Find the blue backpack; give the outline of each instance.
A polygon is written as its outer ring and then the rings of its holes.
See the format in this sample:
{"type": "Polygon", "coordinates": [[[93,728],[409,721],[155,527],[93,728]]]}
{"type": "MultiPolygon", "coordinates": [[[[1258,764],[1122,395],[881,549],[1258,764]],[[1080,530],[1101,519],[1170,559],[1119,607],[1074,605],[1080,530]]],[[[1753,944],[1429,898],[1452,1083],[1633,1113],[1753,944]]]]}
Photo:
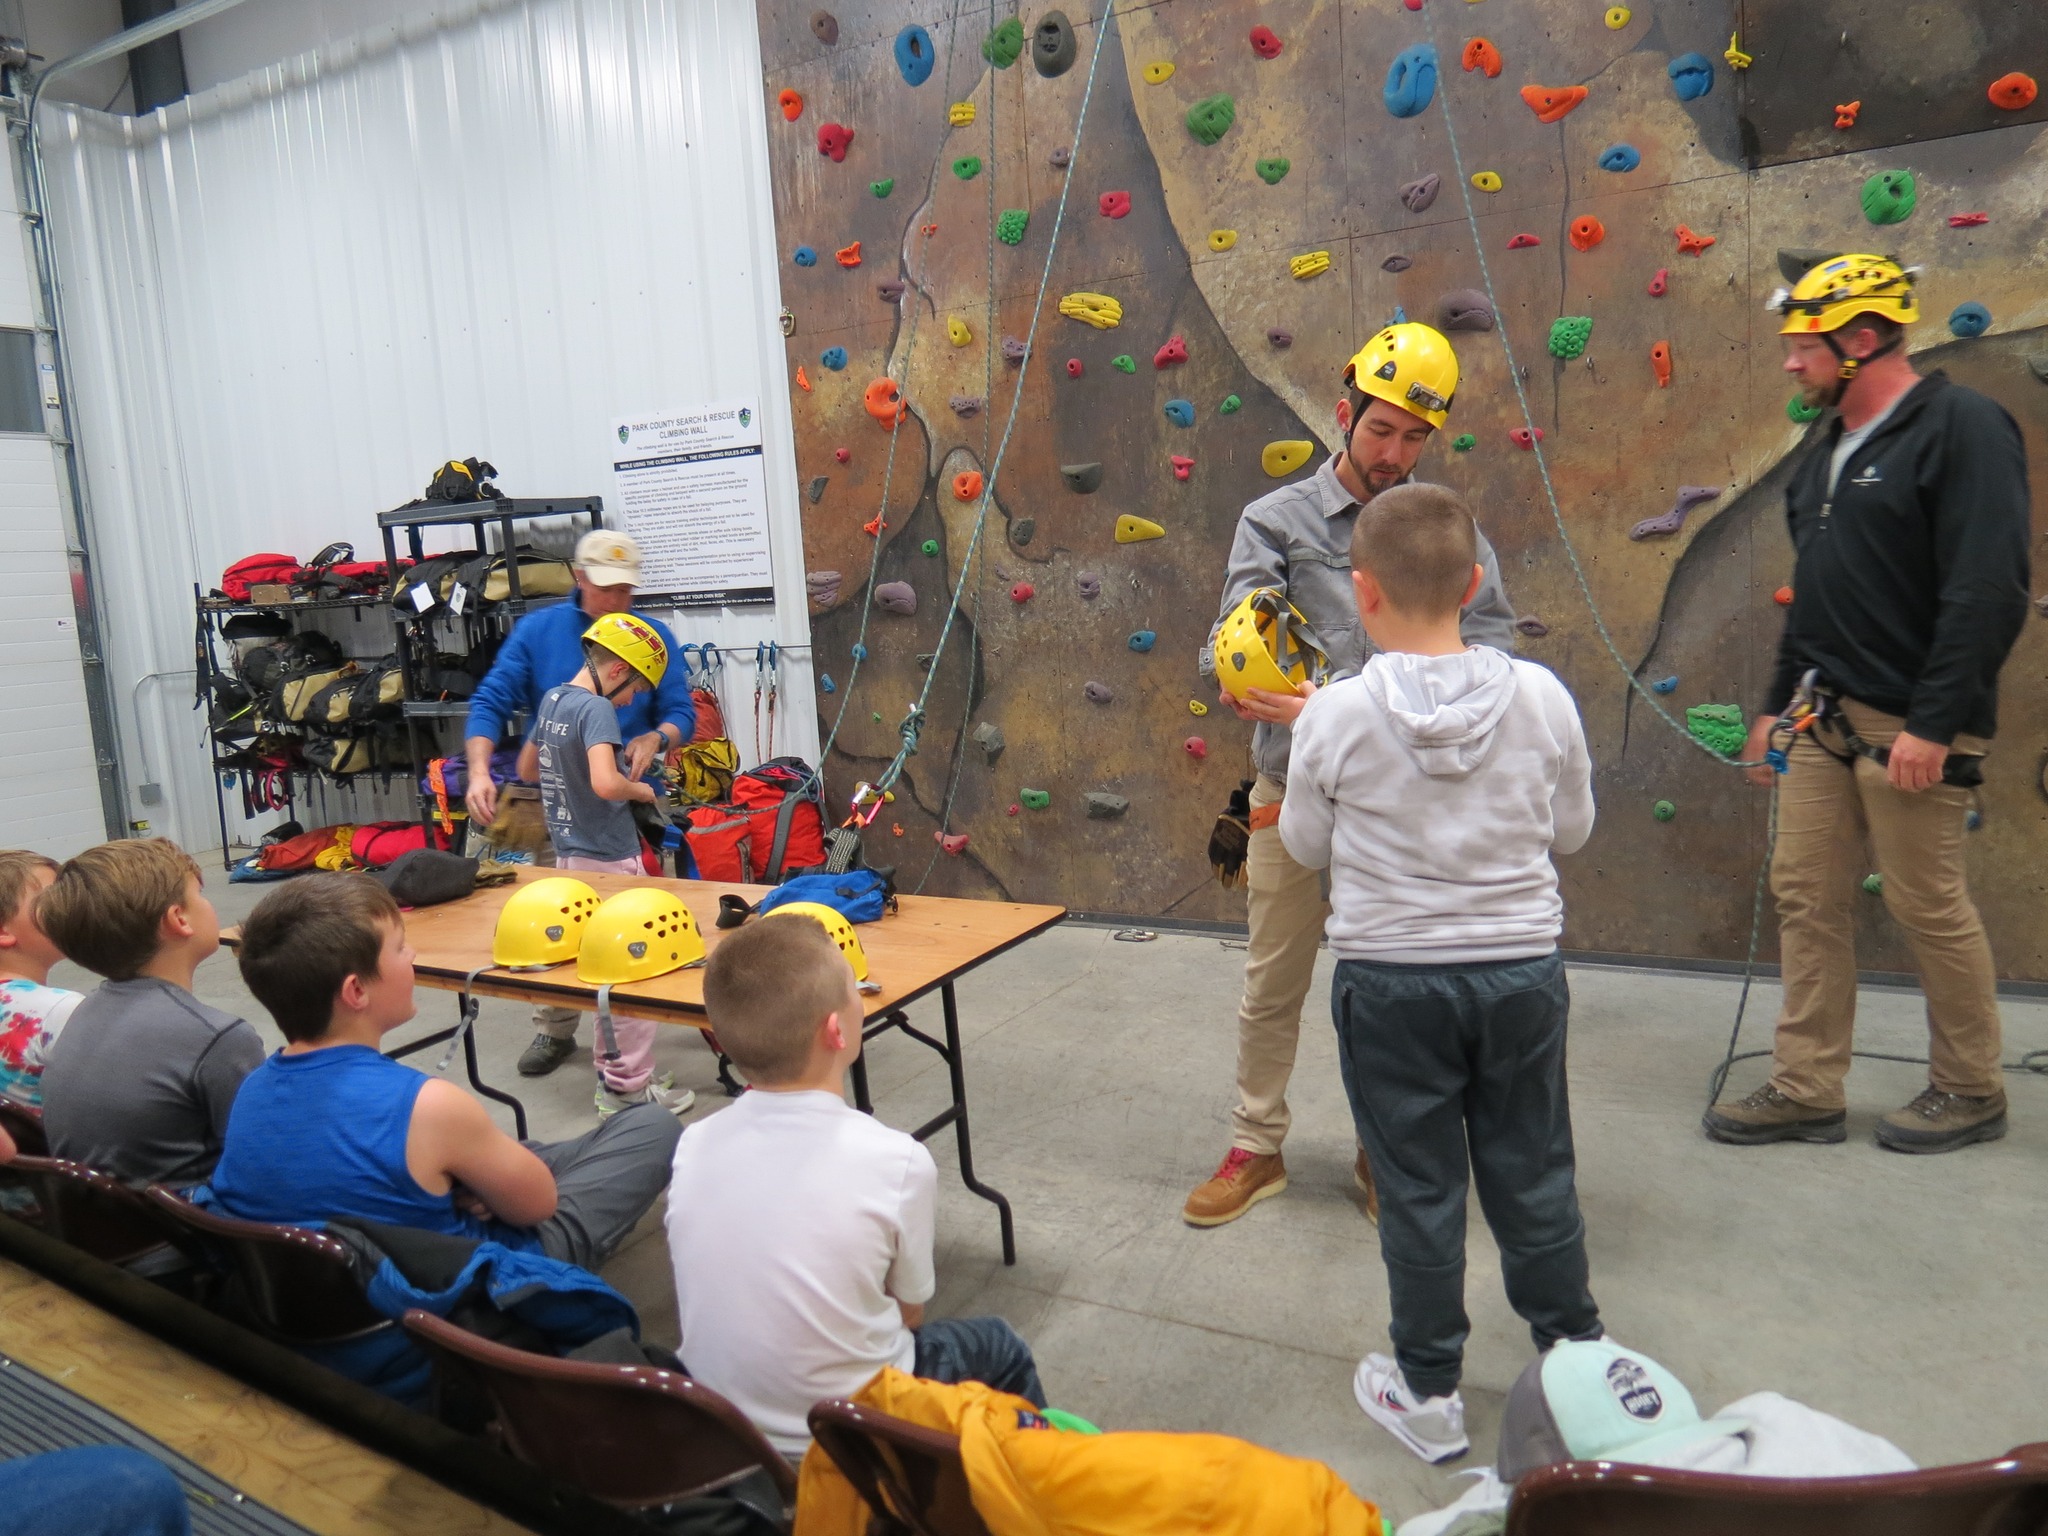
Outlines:
{"type": "Polygon", "coordinates": [[[762,898],[754,912],[763,915],[788,902],[816,902],[835,909],[853,923],[873,922],[895,908],[896,901],[892,878],[876,871],[863,868],[837,874],[819,873],[791,877],[762,898]]]}

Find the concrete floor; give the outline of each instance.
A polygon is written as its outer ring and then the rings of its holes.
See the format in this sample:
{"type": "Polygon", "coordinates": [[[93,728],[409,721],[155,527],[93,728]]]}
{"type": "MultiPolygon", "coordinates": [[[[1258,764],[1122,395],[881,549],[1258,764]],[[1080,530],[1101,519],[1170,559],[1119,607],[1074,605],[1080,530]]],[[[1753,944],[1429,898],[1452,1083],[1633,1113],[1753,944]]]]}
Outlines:
{"type": "MultiPolygon", "coordinates": [[[[960,984],[977,1172],[1014,1204],[1020,1262],[1003,1267],[994,1210],[960,1186],[951,1135],[941,1132],[937,1315],[1000,1312],[1032,1341],[1052,1401],[1108,1427],[1222,1431],[1328,1464],[1398,1519],[1450,1501],[1463,1482],[1414,1460],[1354,1407],[1349,1376],[1363,1351],[1387,1348],[1384,1270],[1349,1177],[1354,1143],[1324,1008],[1330,959],[1320,965],[1294,1083],[1289,1191],[1229,1227],[1199,1232],[1179,1220],[1180,1202],[1226,1150],[1242,951],[1213,937],[1165,935],[1145,945],[1113,941],[1110,930],[1064,926],[992,962],[960,984]]],[[[1925,1083],[1921,1067],[1859,1061],[1852,1075],[1849,1144],[1736,1149],[1706,1143],[1697,1126],[1708,1074],[1724,1050],[1738,987],[1731,980],[1645,971],[1575,968],[1572,1072],[1580,1178],[1596,1290],[1609,1331],[1675,1370],[1707,1413],[1752,1390],[1776,1389],[1890,1438],[1924,1465],[1983,1457],[2048,1435],[2048,1345],[2033,1310],[2048,1263],[2039,1171],[2048,1161],[2048,1083],[2012,1076],[2012,1133],[2004,1142],[1934,1159],[1886,1154],[1869,1141],[1872,1122],[1925,1083]]],[[[1476,1464],[1492,1457],[1502,1396],[1530,1356],[1529,1337],[1500,1294],[1497,1258],[1475,1209],[1467,1286],[1473,1325],[1464,1389],[1476,1464]]],[[[591,1125],[589,1044],[550,1079],[518,1080],[512,1065],[533,1031],[521,1008],[488,1002],[479,1028],[485,1079],[522,1094],[538,1138],[566,1137],[591,1125]]],[[[875,1103],[890,1124],[914,1125],[945,1104],[943,1064],[898,1036],[871,1047],[875,1103]]],[[[605,1273],[640,1306],[650,1335],[674,1343],[674,1310],[658,1219],[650,1218],[605,1273]]],[[[1860,1047],[1921,1055],[1925,1042],[1917,994],[1865,991],[1860,1047]]],[[[659,1060],[701,1096],[693,1117],[720,1109],[711,1056],[694,1032],[677,1028],[658,1045],[659,1060]]],[[[273,1034],[224,954],[201,968],[199,993],[273,1034]]],[[[2048,1044],[2048,1003],[2006,1002],[2007,1060],[2048,1044]]],[[[1765,1044],[1778,993],[1768,982],[1754,991],[1745,1043],[1765,1044]]],[[[213,891],[226,921],[244,914],[264,887],[229,887],[215,874],[213,891]]],[[[421,991],[423,1026],[452,1019],[449,996],[421,991]]],[[[1763,1062],[1736,1068],[1738,1090],[1763,1080],[1763,1062]]],[[[939,1029],[935,999],[911,1011],[923,1028],[939,1029]]]]}

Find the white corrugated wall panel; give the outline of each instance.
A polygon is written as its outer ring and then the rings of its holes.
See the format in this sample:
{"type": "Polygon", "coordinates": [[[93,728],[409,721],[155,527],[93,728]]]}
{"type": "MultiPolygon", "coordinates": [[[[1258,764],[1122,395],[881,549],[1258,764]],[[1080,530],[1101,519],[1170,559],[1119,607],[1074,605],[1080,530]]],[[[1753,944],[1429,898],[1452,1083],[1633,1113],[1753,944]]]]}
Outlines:
{"type": "MultiPolygon", "coordinates": [[[[189,676],[142,689],[139,714],[126,707],[134,680],[189,667],[191,591],[240,555],[273,548],[301,556],[337,537],[371,552],[376,512],[414,497],[439,459],[475,453],[494,462],[512,494],[609,494],[608,423],[622,414],[753,395],[765,421],[777,603],[767,608],[677,614],[679,639],[737,645],[807,643],[798,492],[777,316],[780,307],[754,14],[748,0],[527,0],[497,7],[455,7],[298,57],[139,121],[46,106],[43,124],[84,458],[132,779],[140,744],[168,777],[170,805],[157,824],[195,846],[217,841],[206,765],[191,728],[189,676]]],[[[807,652],[784,658],[781,750],[816,753],[816,724],[807,652]]]]}

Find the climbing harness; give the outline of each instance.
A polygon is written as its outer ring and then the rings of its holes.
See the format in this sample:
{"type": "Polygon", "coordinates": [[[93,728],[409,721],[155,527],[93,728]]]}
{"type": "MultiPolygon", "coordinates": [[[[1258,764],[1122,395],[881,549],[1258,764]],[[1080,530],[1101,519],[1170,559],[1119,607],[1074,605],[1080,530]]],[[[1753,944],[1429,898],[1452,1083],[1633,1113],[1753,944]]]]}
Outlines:
{"type": "MultiPolygon", "coordinates": [[[[1820,681],[1817,667],[1806,671],[1785,713],[1773,727],[1766,761],[1779,775],[1788,771],[1790,747],[1799,734],[1810,734],[1816,746],[1845,764],[1857,757],[1866,758],[1884,769],[1889,767],[1890,747],[1870,744],[1853,729],[1840,705],[1840,693],[1820,681]],[[1837,751],[1820,737],[1823,726],[1841,741],[1844,750],[1837,751]],[[1786,745],[1777,744],[1782,731],[1786,745]]],[[[1950,752],[1944,761],[1941,783],[1974,791],[1983,785],[1982,755],[1950,752]]]]}

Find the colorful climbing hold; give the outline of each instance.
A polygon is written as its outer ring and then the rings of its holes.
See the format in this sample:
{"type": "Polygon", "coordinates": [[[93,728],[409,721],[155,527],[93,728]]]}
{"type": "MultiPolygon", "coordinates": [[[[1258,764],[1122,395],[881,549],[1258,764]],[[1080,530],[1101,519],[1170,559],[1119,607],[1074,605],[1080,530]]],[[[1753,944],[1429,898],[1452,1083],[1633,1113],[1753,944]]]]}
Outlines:
{"type": "Polygon", "coordinates": [[[1408,211],[1417,213],[1425,211],[1432,205],[1441,187],[1441,177],[1433,172],[1401,185],[1398,195],[1403,205],[1408,211]]]}
{"type": "Polygon", "coordinates": [[[959,127],[972,125],[976,118],[976,106],[970,101],[960,101],[948,105],[948,121],[951,126],[959,127]]]}
{"type": "Polygon", "coordinates": [[[1978,227],[1989,223],[1989,214],[1984,212],[1965,212],[1948,216],[1947,223],[1952,228],[1978,227]]]}
{"type": "Polygon", "coordinates": [[[1235,101],[1229,94],[1217,94],[1198,101],[1187,110],[1185,122],[1190,134],[1202,145],[1215,145],[1235,122],[1235,101]]]}
{"type": "Polygon", "coordinates": [[[1711,92],[1714,78],[1712,64],[1704,55],[1697,52],[1690,52],[1673,59],[1667,66],[1667,74],[1680,101],[1691,101],[1704,97],[1711,92]]]}
{"type": "Polygon", "coordinates": [[[1005,336],[1000,342],[1000,352],[1006,362],[1014,365],[1022,363],[1028,352],[1027,343],[1020,338],[1005,336]]]}
{"type": "Polygon", "coordinates": [[[1031,542],[1035,534],[1035,519],[1027,517],[1017,519],[1011,523],[1009,530],[1010,539],[1013,545],[1020,548],[1027,547],[1031,542]]]}
{"type": "Polygon", "coordinates": [[[820,355],[820,364],[833,371],[843,370],[847,364],[847,354],[844,346],[834,346],[824,350],[820,355]]]}
{"type": "Polygon", "coordinates": [[[1170,463],[1177,481],[1186,481],[1190,478],[1192,469],[1195,461],[1192,457],[1181,455],[1170,455],[1170,463]]]}
{"type": "Polygon", "coordinates": [[[1284,157],[1269,157],[1257,160],[1255,164],[1255,173],[1269,185],[1276,185],[1287,176],[1291,166],[1290,160],[1284,157]]]}
{"type": "Polygon", "coordinates": [[[1028,227],[1029,213],[1024,209],[1006,209],[999,215],[996,227],[997,240],[1007,245],[1015,246],[1021,243],[1028,227]]]}
{"type": "Polygon", "coordinates": [[[1128,650],[1139,653],[1149,653],[1153,648],[1157,640],[1156,632],[1148,629],[1134,631],[1127,639],[1128,650]]]}
{"type": "Polygon", "coordinates": [[[804,106],[804,99],[801,94],[792,89],[783,89],[778,96],[778,106],[785,120],[794,121],[800,117],[804,106]]]}
{"type": "Polygon", "coordinates": [[[840,599],[843,580],[842,573],[835,570],[808,571],[805,575],[808,601],[821,609],[828,609],[836,605],[840,599]]]}
{"type": "Polygon", "coordinates": [[[1102,216],[1111,219],[1121,219],[1129,213],[1131,205],[1131,197],[1129,191],[1115,190],[1102,193],[1098,199],[1098,207],[1102,216]]]}
{"type": "Polygon", "coordinates": [[[1186,739],[1183,744],[1183,748],[1189,757],[1198,762],[1206,759],[1208,749],[1206,741],[1202,737],[1193,736],[1186,739]]]}
{"type": "Polygon", "coordinates": [[[1512,236],[1507,243],[1507,249],[1512,250],[1535,248],[1541,245],[1540,237],[1532,233],[1522,232],[1512,236]]]}
{"type": "Polygon", "coordinates": [[[1979,809],[1973,807],[1966,813],[1965,826],[1967,831],[1975,832],[1980,829],[1983,823],[1983,815],[1979,809]]]}
{"type": "Polygon", "coordinates": [[[1835,109],[1834,128],[1839,131],[1845,131],[1854,127],[1860,113],[1861,99],[1844,104],[1836,104],[1835,109]]]}
{"type": "Polygon", "coordinates": [[[1384,258],[1381,264],[1383,270],[1392,273],[1397,273],[1410,269],[1413,265],[1412,259],[1405,255],[1397,253],[1384,258]]]}
{"type": "Polygon", "coordinates": [[[1022,788],[1019,793],[1019,800],[1025,809],[1042,810],[1049,806],[1051,798],[1049,790],[1022,788]]]}
{"type": "Polygon", "coordinates": [[[1963,339],[1972,339],[1983,335],[1989,329],[1993,318],[1987,307],[1978,302],[1966,302],[1954,308],[1947,321],[1952,334],[1963,339]]]}
{"type": "Polygon", "coordinates": [[[969,846],[970,833],[947,834],[940,830],[935,830],[934,839],[948,856],[958,857],[969,846]]]}
{"type": "Polygon", "coordinates": [[[1078,594],[1083,600],[1092,600],[1100,596],[1102,583],[1100,575],[1092,571],[1083,571],[1076,574],[1075,581],[1078,594]]]}
{"type": "Polygon", "coordinates": [[[1489,170],[1483,170],[1473,174],[1470,179],[1472,185],[1475,189],[1489,193],[1497,193],[1502,189],[1503,181],[1499,173],[1489,170]]]}
{"type": "Polygon", "coordinates": [[[1684,254],[1699,255],[1706,249],[1716,243],[1716,236],[1696,234],[1683,224],[1679,224],[1675,231],[1679,253],[1684,254]]]}
{"type": "Polygon", "coordinates": [[[1693,737],[1723,757],[1732,757],[1739,754],[1746,742],[1748,732],[1740,705],[1708,703],[1689,707],[1686,711],[1687,727],[1693,737]]]}
{"type": "Polygon", "coordinates": [[[1779,587],[1773,595],[1774,602],[1781,606],[1790,606],[1794,600],[1794,590],[1790,585],[1779,587]]]}
{"type": "Polygon", "coordinates": [[[1657,297],[1664,297],[1668,288],[1668,269],[1659,268],[1647,286],[1647,291],[1650,296],[1657,297]]]}
{"type": "Polygon", "coordinates": [[[820,674],[819,681],[820,690],[827,695],[836,693],[837,686],[830,674],[820,674]]]}
{"type": "Polygon", "coordinates": [[[1626,27],[1631,19],[1632,13],[1628,7],[1616,5],[1608,9],[1604,16],[1605,24],[1609,30],[1620,30],[1626,27]]]}
{"type": "Polygon", "coordinates": [[[1208,239],[1209,248],[1216,252],[1223,252],[1232,249],[1239,238],[1235,229],[1216,229],[1209,232],[1208,239]]]}
{"type": "Polygon", "coordinates": [[[1568,238],[1574,248],[1582,252],[1588,251],[1604,240],[1606,232],[1602,220],[1590,215],[1581,215],[1573,220],[1568,229],[1568,238]]]}
{"type": "Polygon", "coordinates": [[[1189,704],[1189,712],[1196,717],[1205,717],[1209,712],[1209,706],[1202,701],[1190,699],[1189,704]]]}
{"type": "Polygon", "coordinates": [[[1883,890],[1883,877],[1881,872],[1875,872],[1865,876],[1861,883],[1861,887],[1867,894],[1881,895],[1883,890]]]}
{"type": "Polygon", "coordinates": [[[1913,212],[1917,202],[1916,182],[1911,172],[1904,169],[1875,173],[1865,181],[1861,193],[1861,204],[1866,217],[1874,225],[1886,225],[1901,222],[1913,212]]]}
{"type": "MultiPolygon", "coordinates": [[[[853,660],[857,662],[866,660],[869,654],[864,644],[857,643],[850,648],[850,654],[853,660]]],[[[828,573],[836,576],[839,573],[828,573]]]]}
{"type": "Polygon", "coordinates": [[[1436,305],[1437,328],[1447,332],[1491,332],[1496,324],[1495,309],[1485,293],[1472,289],[1451,290],[1439,298],[1436,305]]]}
{"type": "Polygon", "coordinates": [[[1071,24],[1063,12],[1053,10],[1043,13],[1034,27],[1031,45],[1032,62],[1036,71],[1044,78],[1055,78],[1066,73],[1076,60],[1077,41],[1071,24]]]}
{"type": "Polygon", "coordinates": [[[1251,47],[1260,58],[1269,60],[1277,57],[1283,50],[1283,41],[1268,27],[1261,24],[1250,29],[1249,39],[1251,47]]]}
{"type": "Polygon", "coordinates": [[[1077,494],[1091,494],[1099,488],[1103,481],[1104,474],[1102,463],[1092,462],[1061,466],[1059,471],[1063,480],[1069,489],[1077,494]]]}
{"type": "Polygon", "coordinates": [[[1084,697],[1090,702],[1099,705],[1106,705],[1114,701],[1114,691],[1107,685],[1099,681],[1091,680],[1084,683],[1083,691],[1084,697]]]}
{"type": "Polygon", "coordinates": [[[829,477],[820,475],[812,478],[807,488],[808,500],[815,505],[820,501],[829,481],[829,477]]]}
{"type": "Polygon", "coordinates": [[[1122,310],[1120,302],[1110,296],[1089,292],[1075,292],[1064,295],[1059,301],[1058,308],[1061,314],[1100,330],[1115,328],[1121,322],[1122,310]]]}
{"type": "Polygon", "coordinates": [[[955,499],[962,502],[971,501],[980,495],[983,489],[983,477],[978,471],[963,471],[954,476],[951,485],[952,493],[955,499]]]}
{"type": "Polygon", "coordinates": [[[1657,340],[1650,349],[1650,360],[1659,388],[1668,388],[1672,375],[1672,356],[1669,342],[1665,340],[1657,340]]]}
{"type": "Polygon", "coordinates": [[[1989,101],[2000,110],[2015,111],[2023,110],[2033,104],[2038,94],[2037,81],[2024,73],[2015,71],[2000,77],[1989,85],[1987,93],[1989,101]]]}
{"type": "Polygon", "coordinates": [[[1326,249],[1302,254],[1289,259],[1290,275],[1297,280],[1312,278],[1330,269],[1330,254],[1326,249]]]}
{"type": "Polygon", "coordinates": [[[1146,65],[1143,70],[1143,75],[1148,84],[1157,85],[1165,83],[1175,72],[1175,65],[1169,61],[1154,61],[1146,65]]]}
{"type": "Polygon", "coordinates": [[[1477,439],[1475,435],[1470,433],[1463,433],[1453,439],[1452,446],[1455,451],[1461,453],[1471,451],[1477,444],[1477,439]]]}
{"type": "Polygon", "coordinates": [[[1539,427],[1532,428],[1525,426],[1511,429],[1508,435],[1514,444],[1525,451],[1533,451],[1534,444],[1545,436],[1543,429],[1539,427]]]}
{"type": "Polygon", "coordinates": [[[877,284],[877,292],[882,301],[892,303],[900,302],[907,284],[901,279],[888,279],[877,284]]]}
{"type": "Polygon", "coordinates": [[[836,163],[843,162],[855,135],[853,129],[837,123],[824,123],[817,131],[817,147],[821,156],[828,158],[836,163]]]}
{"type": "Polygon", "coordinates": [[[839,447],[834,449],[834,456],[837,462],[843,465],[850,463],[851,453],[849,449],[844,447],[839,447]]]}
{"type": "Polygon", "coordinates": [[[1664,678],[1653,681],[1650,686],[1657,693],[1667,695],[1675,691],[1679,683],[1679,678],[1675,674],[1664,678]]]}
{"type": "Polygon", "coordinates": [[[1383,103],[1390,114],[1397,118],[1410,118],[1418,115],[1429,106],[1435,92],[1437,75],[1437,55],[1433,45],[1415,44],[1401,51],[1390,64],[1383,89],[1383,103]]]}
{"type": "Polygon", "coordinates": [[[1731,32],[1730,43],[1723,53],[1723,57],[1733,70],[1746,70],[1754,62],[1752,56],[1739,47],[1739,31],[1731,32]]]}
{"type": "Polygon", "coordinates": [[[1238,395],[1234,393],[1225,396],[1219,406],[1219,414],[1227,415],[1237,413],[1242,407],[1242,401],[1238,395]]]}
{"type": "Polygon", "coordinates": [[[894,189],[894,177],[876,180],[870,183],[871,193],[878,199],[886,199],[894,189]]]}
{"type": "Polygon", "coordinates": [[[1071,378],[1079,378],[1083,376],[1084,366],[1080,358],[1071,358],[1066,361],[1065,368],[1067,375],[1071,378]]]}
{"type": "Polygon", "coordinates": [[[804,368],[800,365],[797,370],[795,381],[800,389],[807,393],[812,391],[812,386],[805,372],[804,368]]]}
{"type": "Polygon", "coordinates": [[[941,547],[937,539],[926,539],[921,546],[921,553],[927,557],[936,557],[940,552],[941,547]]]}
{"type": "Polygon", "coordinates": [[[836,45],[839,37],[839,25],[835,17],[829,12],[821,10],[813,13],[810,19],[810,28],[817,39],[826,46],[836,45]]]}
{"type": "Polygon", "coordinates": [[[1316,446],[1312,440],[1276,440],[1266,444],[1262,450],[1261,463],[1263,470],[1269,477],[1280,478],[1295,472],[1307,464],[1316,446]]]}
{"type": "Polygon", "coordinates": [[[950,398],[949,405],[956,415],[964,419],[970,419],[979,414],[985,405],[985,398],[978,396],[955,395],[950,398]]]}
{"type": "Polygon", "coordinates": [[[1035,594],[1035,588],[1028,582],[1019,582],[1011,587],[1009,595],[1014,603],[1021,604],[1030,600],[1035,594]]]}
{"type": "Polygon", "coordinates": [[[1589,94],[1587,86],[1579,85],[1552,88],[1535,85],[1521,87],[1520,95],[1541,123],[1552,124],[1561,120],[1585,100],[1589,94]]]}
{"type": "Polygon", "coordinates": [[[835,262],[844,268],[851,269],[861,265],[861,242],[855,241],[835,252],[835,262]]]}
{"type": "Polygon", "coordinates": [[[1553,357],[1566,360],[1575,359],[1584,353],[1593,324],[1591,316],[1565,316],[1553,321],[1548,338],[1548,350],[1553,357]]]}
{"type": "Polygon", "coordinates": [[[872,381],[864,390],[863,403],[865,411],[886,430],[894,430],[908,414],[908,405],[895,381],[883,376],[872,381]]]}
{"type": "Polygon", "coordinates": [[[1671,508],[1665,514],[1639,522],[1630,529],[1628,536],[1631,540],[1638,541],[1652,537],[1675,535],[1681,531],[1687,517],[1696,506],[1718,498],[1722,493],[1719,487],[1681,485],[1671,508]]]}
{"type": "Polygon", "coordinates": [[[983,59],[998,69],[1006,69],[1012,66],[1023,51],[1024,41],[1022,25],[1019,19],[1013,15],[1002,22],[987,35],[980,46],[983,59]]]}
{"type": "Polygon", "coordinates": [[[1787,401],[1786,414],[1791,421],[1804,425],[1819,419],[1825,412],[1825,407],[1808,404],[1802,394],[1796,394],[1787,401]]]}
{"type": "Polygon", "coordinates": [[[963,347],[969,344],[973,338],[972,331],[965,321],[957,317],[950,317],[947,322],[947,332],[950,343],[956,347],[963,347]]]}
{"type": "Polygon", "coordinates": [[[1163,369],[1169,366],[1185,362],[1188,356],[1186,344],[1182,336],[1175,334],[1155,352],[1154,363],[1156,369],[1163,369]]]}
{"type": "Polygon", "coordinates": [[[1624,173],[1637,169],[1641,162],[1640,152],[1632,145],[1624,142],[1611,145],[1601,153],[1597,164],[1604,170],[1616,173],[1624,173]]]}
{"type": "Polygon", "coordinates": [[[1129,514],[1123,514],[1116,519],[1114,534],[1117,543],[1129,543],[1142,542],[1163,537],[1166,531],[1163,526],[1155,522],[1129,514]]]}
{"type": "Polygon", "coordinates": [[[1469,39],[1465,45],[1461,57],[1462,67],[1465,72],[1480,71],[1489,79],[1499,77],[1505,65],[1498,50],[1487,38],[1482,36],[1469,39]]]}
{"type": "Polygon", "coordinates": [[[873,599],[874,605],[899,616],[915,616],[919,600],[915,590],[908,582],[894,581],[880,584],[874,590],[873,599]]]}
{"type": "Polygon", "coordinates": [[[1051,151],[1048,158],[1052,168],[1064,170],[1071,165],[1072,151],[1070,147],[1060,146],[1051,151]]]}
{"type": "Polygon", "coordinates": [[[1091,791],[1085,797],[1088,819],[1108,820],[1120,818],[1128,810],[1130,802],[1127,798],[1105,791],[1091,791]]]}
{"type": "Polygon", "coordinates": [[[1163,412],[1176,426],[1187,428],[1193,425],[1195,416],[1194,407],[1190,401],[1176,398],[1168,400],[1163,407],[1163,412]]]}
{"type": "Polygon", "coordinates": [[[1111,359],[1112,366],[1118,370],[1127,374],[1134,374],[1136,366],[1135,359],[1129,354],[1119,354],[1111,359]]]}
{"type": "Polygon", "coordinates": [[[807,245],[800,245],[795,250],[792,257],[794,264],[799,267],[806,268],[815,266],[817,259],[817,254],[815,250],[807,245]]]}
{"type": "Polygon", "coordinates": [[[1652,816],[1660,822],[1671,822],[1677,813],[1675,805],[1671,801],[1661,799],[1652,804],[1652,816]]]}
{"type": "Polygon", "coordinates": [[[979,174],[982,168],[982,162],[979,157],[970,155],[957,158],[952,163],[952,172],[958,178],[964,181],[971,180],[979,174]]]}
{"type": "Polygon", "coordinates": [[[1527,637],[1541,639],[1549,634],[1549,626],[1536,615],[1530,614],[1517,619],[1514,626],[1519,633],[1527,637]]]}

